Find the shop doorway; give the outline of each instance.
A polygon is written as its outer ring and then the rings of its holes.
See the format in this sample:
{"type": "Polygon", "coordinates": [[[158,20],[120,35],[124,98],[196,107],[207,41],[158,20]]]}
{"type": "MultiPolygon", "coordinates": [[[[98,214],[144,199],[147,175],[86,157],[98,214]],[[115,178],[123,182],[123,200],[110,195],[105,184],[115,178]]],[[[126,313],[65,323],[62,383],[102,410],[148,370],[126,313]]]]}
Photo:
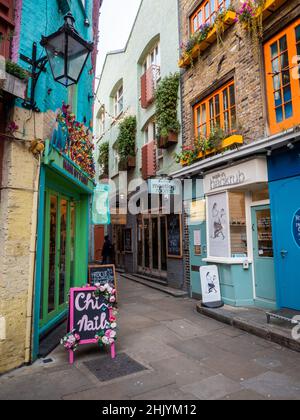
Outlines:
{"type": "Polygon", "coordinates": [[[138,222],[137,232],[138,238],[138,272],[142,274],[156,277],[167,278],[167,223],[166,216],[149,216],[139,217],[138,222]]]}
{"type": "Polygon", "coordinates": [[[76,202],[70,198],[50,190],[46,190],[45,195],[45,219],[43,269],[40,318],[40,325],[41,333],[57,323],[64,315],[67,309],[68,291],[74,284],[75,245],[76,225],[76,202]]]}
{"type": "Polygon", "coordinates": [[[125,270],[125,261],[126,257],[125,246],[125,226],[121,225],[116,225],[114,226],[113,235],[114,253],[115,257],[114,258],[116,267],[121,270],[125,270]]]}
{"type": "Polygon", "coordinates": [[[253,234],[253,252],[254,268],[255,290],[255,300],[260,306],[264,306],[268,308],[275,308],[276,304],[276,293],[275,278],[274,257],[272,227],[271,211],[269,206],[257,206],[252,208],[253,234]]]}
{"type": "Polygon", "coordinates": [[[276,223],[274,226],[275,250],[275,257],[278,293],[278,303],[280,308],[286,308],[300,311],[300,289],[299,270],[300,248],[300,201],[299,197],[300,185],[300,177],[294,177],[294,178],[277,181],[271,183],[273,193],[272,196],[272,213],[276,219],[276,223]]]}

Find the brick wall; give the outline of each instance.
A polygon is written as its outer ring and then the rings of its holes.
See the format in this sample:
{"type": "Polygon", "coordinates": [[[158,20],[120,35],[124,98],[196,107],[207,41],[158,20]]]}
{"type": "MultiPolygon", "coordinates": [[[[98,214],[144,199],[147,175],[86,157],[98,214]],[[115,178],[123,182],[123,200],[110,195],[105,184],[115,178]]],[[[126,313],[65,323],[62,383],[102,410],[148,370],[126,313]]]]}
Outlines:
{"type": "MultiPolygon", "coordinates": [[[[214,86],[217,87],[230,78],[234,78],[235,82],[237,114],[238,124],[246,143],[262,138],[268,134],[264,79],[264,68],[261,53],[262,49],[260,45],[257,52],[253,46],[253,41],[242,28],[240,24],[235,24],[227,30],[223,36],[224,44],[216,42],[196,61],[192,67],[182,72],[183,131],[184,144],[192,144],[194,139],[192,105],[196,101],[205,97],[207,93],[212,91],[214,86]]],[[[284,6],[267,19],[264,23],[266,37],[272,35],[280,26],[299,14],[299,2],[295,0],[286,1],[284,6]]],[[[181,17],[180,25],[181,41],[185,42],[189,38],[188,16],[193,11],[193,5],[200,3],[193,0],[179,0],[181,17]]],[[[234,7],[240,5],[239,0],[233,0],[234,7]]]]}
{"type": "MultiPolygon", "coordinates": [[[[194,126],[192,106],[198,100],[203,99],[216,88],[220,87],[224,82],[234,78],[235,83],[237,114],[238,123],[246,143],[255,141],[268,135],[268,122],[264,79],[264,68],[262,54],[262,45],[259,46],[257,52],[253,47],[252,41],[239,24],[235,24],[226,31],[223,37],[224,44],[214,43],[189,69],[181,71],[182,117],[183,143],[187,145],[194,143],[194,126]]],[[[266,41],[296,17],[300,15],[300,9],[299,0],[291,0],[286,3],[264,22],[264,37],[266,41]]],[[[179,0],[180,16],[180,43],[186,42],[189,36],[189,16],[201,1],[197,0],[179,0]]],[[[185,288],[188,289],[190,285],[190,271],[189,230],[186,222],[184,225],[184,250],[185,272],[185,288]]],[[[240,0],[233,0],[233,6],[240,6],[240,0]]]]}

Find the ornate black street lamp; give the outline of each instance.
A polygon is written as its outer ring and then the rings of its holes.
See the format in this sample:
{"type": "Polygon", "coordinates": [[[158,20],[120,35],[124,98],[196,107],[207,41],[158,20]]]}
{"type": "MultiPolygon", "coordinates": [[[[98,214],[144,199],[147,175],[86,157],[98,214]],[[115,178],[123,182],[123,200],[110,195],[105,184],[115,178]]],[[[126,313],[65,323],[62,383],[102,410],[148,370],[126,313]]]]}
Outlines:
{"type": "Polygon", "coordinates": [[[41,72],[45,71],[45,67],[48,60],[55,81],[67,87],[78,83],[89,56],[93,49],[93,43],[86,41],[79,35],[74,26],[75,20],[70,12],[64,18],[65,22],[63,26],[54,33],[46,37],[42,36],[41,44],[46,50],[47,56],[37,59],[37,47],[36,43],[33,44],[32,59],[21,55],[21,58],[32,66],[31,75],[32,79],[31,86],[31,93],[29,101],[25,101],[23,105],[28,109],[38,111],[34,97],[36,84],[41,72]]]}

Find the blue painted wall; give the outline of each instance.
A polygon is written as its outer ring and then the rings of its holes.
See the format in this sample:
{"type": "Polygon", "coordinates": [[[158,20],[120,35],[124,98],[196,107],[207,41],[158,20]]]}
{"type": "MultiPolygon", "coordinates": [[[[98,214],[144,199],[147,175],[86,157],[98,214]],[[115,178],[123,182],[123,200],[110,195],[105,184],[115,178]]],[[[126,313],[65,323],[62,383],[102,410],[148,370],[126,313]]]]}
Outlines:
{"type": "MultiPolygon", "coordinates": [[[[48,35],[56,31],[64,22],[63,15],[59,10],[57,0],[23,0],[22,7],[22,14],[20,34],[20,45],[19,52],[27,56],[31,57],[32,46],[33,42],[38,42],[38,56],[42,56],[46,53],[39,44],[42,35],[48,35]]],[[[37,85],[35,98],[38,106],[43,113],[49,110],[54,111],[61,107],[63,101],[68,102],[68,90],[64,87],[53,80],[52,74],[48,63],[46,67],[47,72],[41,74],[37,85]],[[53,90],[48,94],[49,89],[53,90]]],[[[90,57],[81,76],[78,86],[77,119],[82,122],[86,121],[87,127],[92,119],[92,102],[89,102],[88,97],[93,91],[93,74],[88,74],[92,68],[91,56],[90,57]]],[[[70,2],[71,11],[76,21],[75,26],[80,35],[86,40],[92,41],[93,35],[92,24],[93,4],[93,0],[86,0],[86,13],[84,11],[81,0],[73,0],[70,2]],[[90,23],[89,28],[83,24],[87,15],[90,23]]],[[[19,59],[19,64],[28,70],[28,65],[19,59]]],[[[20,101],[17,106],[22,106],[20,101]]]]}

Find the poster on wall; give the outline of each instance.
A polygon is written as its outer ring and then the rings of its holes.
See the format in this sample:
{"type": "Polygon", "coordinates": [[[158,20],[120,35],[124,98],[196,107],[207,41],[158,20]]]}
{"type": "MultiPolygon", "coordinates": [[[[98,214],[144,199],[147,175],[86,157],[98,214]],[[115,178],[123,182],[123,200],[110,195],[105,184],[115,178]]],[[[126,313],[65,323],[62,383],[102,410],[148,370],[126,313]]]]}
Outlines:
{"type": "Polygon", "coordinates": [[[230,248],[229,235],[229,217],[228,210],[227,193],[221,193],[214,195],[208,196],[208,219],[209,233],[208,237],[209,243],[209,251],[210,257],[221,257],[226,258],[230,257],[230,253],[229,248],[230,248]]]}
{"type": "Polygon", "coordinates": [[[221,295],[220,282],[219,278],[218,267],[212,265],[210,266],[204,266],[200,267],[200,272],[202,295],[202,306],[210,308],[218,308],[224,306],[224,303],[222,302],[221,295]]]}

